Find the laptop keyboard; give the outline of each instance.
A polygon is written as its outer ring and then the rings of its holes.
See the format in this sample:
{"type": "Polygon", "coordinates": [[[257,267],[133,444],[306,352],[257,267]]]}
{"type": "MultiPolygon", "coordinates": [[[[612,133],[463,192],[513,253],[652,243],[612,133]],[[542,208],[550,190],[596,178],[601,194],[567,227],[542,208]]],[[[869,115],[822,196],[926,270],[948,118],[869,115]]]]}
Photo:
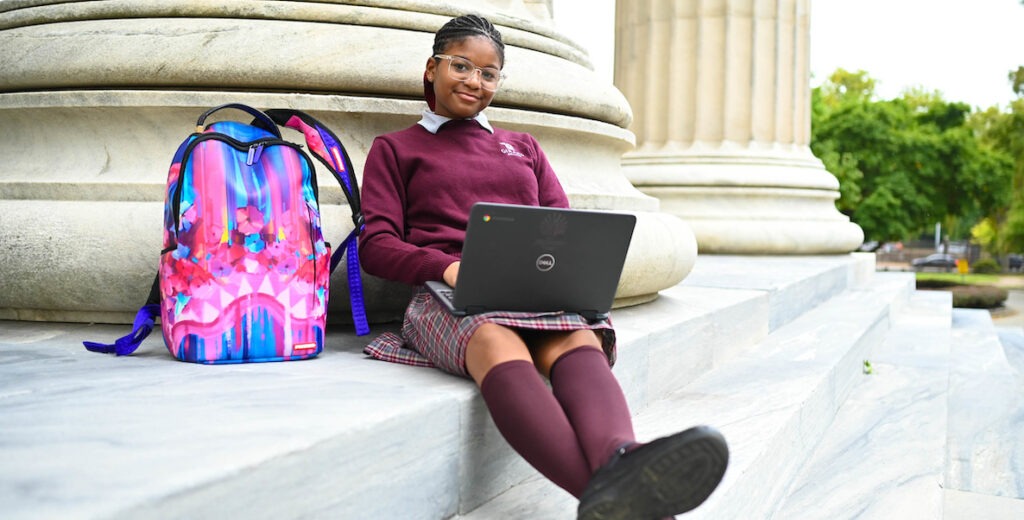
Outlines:
{"type": "Polygon", "coordinates": [[[454,302],[454,289],[436,289],[436,293],[450,302],[454,302]]]}

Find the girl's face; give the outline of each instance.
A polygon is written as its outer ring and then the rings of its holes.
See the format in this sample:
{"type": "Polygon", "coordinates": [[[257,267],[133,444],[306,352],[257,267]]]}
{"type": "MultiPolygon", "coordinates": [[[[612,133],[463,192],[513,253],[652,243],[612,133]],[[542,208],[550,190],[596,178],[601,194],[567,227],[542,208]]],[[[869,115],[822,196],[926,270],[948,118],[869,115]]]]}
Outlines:
{"type": "MultiPolygon", "coordinates": [[[[439,115],[454,119],[472,118],[487,107],[493,98],[494,92],[482,88],[479,72],[474,71],[467,80],[461,81],[452,78],[449,72],[450,59],[436,59],[432,57],[427,60],[426,69],[427,79],[432,82],[436,99],[435,112],[439,115]]],[[[489,67],[501,70],[502,65],[498,54],[490,39],[482,36],[472,36],[451,44],[444,50],[443,54],[465,58],[480,68],[489,67]]]]}

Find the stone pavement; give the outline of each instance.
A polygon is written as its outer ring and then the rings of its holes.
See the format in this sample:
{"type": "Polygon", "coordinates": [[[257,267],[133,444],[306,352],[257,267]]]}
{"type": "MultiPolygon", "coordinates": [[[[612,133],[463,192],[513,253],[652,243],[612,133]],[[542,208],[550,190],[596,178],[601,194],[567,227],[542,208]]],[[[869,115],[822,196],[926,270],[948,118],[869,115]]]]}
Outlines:
{"type": "Polygon", "coordinates": [[[992,318],[996,327],[1024,327],[1024,289],[1008,289],[1008,299],[1004,303],[1004,309],[992,312],[992,318]]]}

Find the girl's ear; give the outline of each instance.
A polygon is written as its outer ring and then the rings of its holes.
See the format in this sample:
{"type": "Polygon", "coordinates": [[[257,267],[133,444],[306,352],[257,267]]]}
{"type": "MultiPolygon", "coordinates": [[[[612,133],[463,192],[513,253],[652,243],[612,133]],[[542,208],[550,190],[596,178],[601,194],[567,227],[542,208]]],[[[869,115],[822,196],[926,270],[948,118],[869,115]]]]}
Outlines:
{"type": "Polygon", "coordinates": [[[434,82],[435,78],[437,64],[437,60],[432,57],[427,59],[425,67],[425,78],[427,81],[434,82]]]}
{"type": "Polygon", "coordinates": [[[423,78],[423,90],[424,98],[431,111],[434,111],[436,107],[436,96],[434,90],[434,82],[428,79],[428,74],[425,70],[423,78]]]}

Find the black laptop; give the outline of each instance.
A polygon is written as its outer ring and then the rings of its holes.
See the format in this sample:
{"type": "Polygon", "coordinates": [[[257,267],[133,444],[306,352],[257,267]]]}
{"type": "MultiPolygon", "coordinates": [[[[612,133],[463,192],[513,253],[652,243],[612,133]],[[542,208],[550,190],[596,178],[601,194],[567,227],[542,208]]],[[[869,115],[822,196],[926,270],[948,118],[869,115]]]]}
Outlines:
{"type": "Polygon", "coordinates": [[[491,311],[564,312],[578,313],[590,320],[604,319],[610,311],[634,229],[636,216],[624,213],[486,203],[477,203],[472,207],[465,238],[457,285],[454,289],[442,282],[428,282],[427,287],[450,312],[459,316],[491,311]]]}

